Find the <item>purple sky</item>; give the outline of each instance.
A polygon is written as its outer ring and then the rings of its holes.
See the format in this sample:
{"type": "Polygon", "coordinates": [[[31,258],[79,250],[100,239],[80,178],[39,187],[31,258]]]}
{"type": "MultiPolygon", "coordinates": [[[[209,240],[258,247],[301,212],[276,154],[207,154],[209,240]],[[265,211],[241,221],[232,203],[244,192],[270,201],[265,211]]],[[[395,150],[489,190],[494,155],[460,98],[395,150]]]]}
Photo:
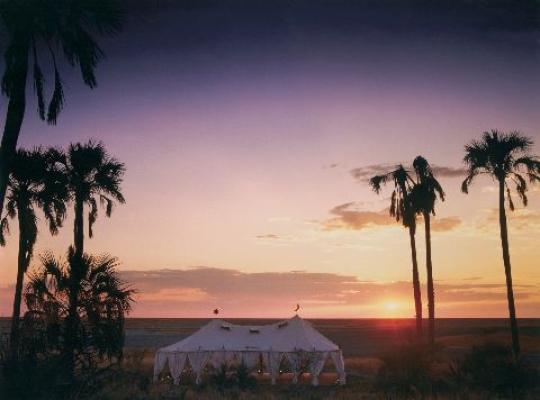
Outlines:
{"type": "MultiPolygon", "coordinates": [[[[420,153],[435,165],[460,168],[464,144],[488,129],[518,129],[540,142],[540,37],[533,6],[481,6],[477,2],[347,1],[137,1],[131,1],[125,29],[118,37],[103,41],[107,59],[98,66],[98,89],[91,91],[83,86],[76,70],[64,69],[67,103],[56,127],[47,126],[37,119],[34,102],[30,102],[20,144],[24,146],[59,145],[93,138],[103,140],[111,153],[128,165],[124,188],[128,204],[117,208],[109,221],[101,215],[88,250],[119,255],[125,270],[151,271],[163,268],[216,267],[248,274],[300,270],[315,273],[337,273],[377,282],[400,282],[410,279],[406,234],[399,228],[369,219],[367,229],[346,219],[339,206],[353,201],[354,221],[364,221],[368,212],[380,213],[388,199],[376,196],[350,174],[353,168],[410,161],[420,153]]],[[[453,281],[479,276],[486,282],[503,282],[496,228],[490,219],[497,200],[488,181],[480,181],[468,198],[459,192],[460,178],[442,177],[449,199],[439,207],[442,234],[433,242],[438,279],[453,281]],[[444,225],[445,221],[458,221],[458,226],[444,225]],[[457,256],[455,246],[464,249],[457,256]]],[[[513,238],[516,281],[540,283],[537,261],[540,255],[529,239],[539,233],[540,196],[534,191],[527,216],[530,223],[515,230],[513,238]]],[[[63,253],[71,241],[70,220],[58,238],[50,238],[43,227],[37,248],[63,253]]],[[[177,293],[180,308],[187,295],[201,302],[200,309],[210,309],[220,294],[200,294],[204,284],[194,282],[177,293]]],[[[11,242],[0,257],[10,267],[0,270],[0,282],[13,282],[16,248],[11,242]]],[[[356,304],[349,305],[305,309],[313,315],[354,315],[356,304]]],[[[487,299],[482,297],[477,308],[465,311],[448,300],[447,316],[462,312],[481,313],[487,299]]],[[[372,315],[381,310],[379,302],[358,313],[372,315]]],[[[533,296],[523,309],[531,311],[540,300],[533,296]]],[[[398,309],[398,315],[412,315],[412,309],[398,309]]],[[[497,304],[490,315],[506,312],[497,304]]]]}

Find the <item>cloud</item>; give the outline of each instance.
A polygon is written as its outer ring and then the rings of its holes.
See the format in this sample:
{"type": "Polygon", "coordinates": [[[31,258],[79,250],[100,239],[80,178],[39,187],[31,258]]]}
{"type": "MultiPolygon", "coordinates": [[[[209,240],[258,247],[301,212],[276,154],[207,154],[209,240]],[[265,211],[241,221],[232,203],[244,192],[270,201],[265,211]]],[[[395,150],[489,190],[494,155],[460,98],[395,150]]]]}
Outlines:
{"type": "Polygon", "coordinates": [[[451,217],[437,218],[431,218],[431,227],[432,231],[442,232],[444,231],[448,231],[452,230],[461,224],[461,219],[455,215],[451,217]]]}
{"type": "Polygon", "coordinates": [[[152,301],[156,300],[161,301],[168,301],[195,302],[205,301],[211,299],[211,296],[206,292],[200,288],[191,288],[187,287],[185,288],[165,288],[155,291],[147,293],[143,296],[145,301],[152,301]]]}
{"type": "Polygon", "coordinates": [[[276,240],[280,238],[280,236],[275,234],[262,234],[260,235],[256,235],[256,238],[259,239],[267,239],[276,240]]]}
{"type": "MultiPolygon", "coordinates": [[[[372,176],[386,173],[396,168],[397,163],[395,164],[381,163],[383,164],[374,164],[363,167],[354,168],[350,172],[355,179],[362,182],[368,181],[372,176]]],[[[434,173],[437,178],[451,178],[464,177],[468,171],[462,167],[455,167],[436,165],[432,165],[431,167],[434,173]]],[[[411,170],[412,170],[412,167],[407,167],[411,170]]]]}
{"type": "MultiPolygon", "coordinates": [[[[507,210],[506,215],[510,229],[515,230],[540,229],[540,211],[522,208],[514,211],[507,210]]],[[[478,228],[486,230],[487,229],[491,229],[498,228],[499,220],[499,209],[490,209],[486,218],[479,223],[478,228]]]]}
{"type": "Polygon", "coordinates": [[[385,226],[395,224],[395,219],[389,216],[388,209],[384,209],[379,211],[367,211],[355,210],[353,207],[357,204],[353,202],[349,202],[336,206],[329,211],[334,217],[323,221],[324,230],[336,230],[341,229],[360,230],[377,226],[385,226]]]}
{"type": "MultiPolygon", "coordinates": [[[[359,204],[354,202],[349,202],[337,206],[331,209],[329,213],[335,216],[322,222],[322,224],[325,230],[360,230],[382,226],[394,226],[396,223],[395,219],[389,215],[388,209],[375,211],[358,210],[354,208],[359,204]]],[[[432,230],[440,232],[445,231],[449,231],[461,224],[461,218],[452,215],[451,217],[433,218],[431,224],[432,230]]]]}
{"type": "MultiPolygon", "coordinates": [[[[277,272],[245,272],[235,269],[204,267],[184,269],[167,269],[151,271],[122,271],[121,276],[140,291],[134,316],[166,316],[171,317],[194,316],[209,316],[212,309],[218,307],[228,316],[285,316],[289,314],[296,303],[300,303],[305,312],[314,314],[321,313],[329,307],[335,312],[341,307],[358,307],[358,316],[362,316],[362,310],[379,307],[390,300],[403,304],[407,313],[413,314],[411,283],[406,281],[382,282],[362,281],[355,276],[346,274],[299,271],[277,272]]],[[[504,304],[506,297],[504,283],[436,282],[436,296],[440,305],[477,303],[480,311],[485,304],[492,302],[504,304]]],[[[538,285],[529,284],[525,285],[515,284],[516,298],[521,301],[530,301],[539,300],[538,285]]],[[[505,307],[501,307],[501,315],[505,314],[505,307]]]]}
{"type": "Polygon", "coordinates": [[[463,167],[450,167],[446,166],[432,165],[432,171],[436,177],[453,178],[465,177],[467,174],[467,169],[463,167]]]}
{"type": "Polygon", "coordinates": [[[483,279],[482,277],[478,276],[470,276],[472,277],[462,278],[463,281],[478,281],[483,279]]]}
{"type": "MultiPolygon", "coordinates": [[[[303,315],[335,317],[341,315],[340,310],[348,310],[354,316],[384,316],[385,304],[397,303],[402,310],[402,316],[412,316],[414,312],[411,283],[407,281],[377,282],[361,280],[355,276],[346,274],[298,271],[276,272],[245,272],[235,269],[203,267],[181,269],[141,270],[121,270],[121,277],[139,290],[132,317],[211,317],[211,311],[218,306],[226,317],[282,317],[290,315],[295,304],[300,303],[303,315]]],[[[504,316],[506,312],[506,289],[504,283],[447,281],[435,283],[437,305],[441,311],[452,313],[456,310],[462,310],[468,316],[485,316],[486,307],[490,307],[490,315],[504,316]]],[[[514,288],[520,308],[540,301],[539,285],[514,283],[514,288]]],[[[13,285],[0,287],[1,311],[3,316],[10,316],[13,291],[13,285]]],[[[529,315],[538,317],[538,309],[531,308],[529,315]]],[[[426,293],[423,285],[421,293],[426,293]]]]}
{"type": "Polygon", "coordinates": [[[339,165],[339,163],[330,163],[332,164],[324,165],[323,168],[326,169],[333,169],[338,167],[339,165]]]}
{"type": "Polygon", "coordinates": [[[357,180],[362,181],[368,181],[372,176],[386,173],[395,168],[397,166],[393,164],[374,164],[363,167],[355,168],[350,171],[351,175],[357,180]]]}

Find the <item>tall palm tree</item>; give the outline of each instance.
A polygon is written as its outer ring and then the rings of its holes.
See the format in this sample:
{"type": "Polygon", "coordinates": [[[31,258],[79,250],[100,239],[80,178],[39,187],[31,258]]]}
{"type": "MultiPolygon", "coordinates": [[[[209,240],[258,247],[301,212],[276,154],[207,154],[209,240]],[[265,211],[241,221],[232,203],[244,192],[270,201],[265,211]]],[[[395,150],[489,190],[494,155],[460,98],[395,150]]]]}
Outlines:
{"type": "Polygon", "coordinates": [[[46,152],[38,148],[30,151],[21,149],[16,152],[15,158],[9,178],[6,208],[8,215],[1,219],[0,240],[0,245],[5,246],[5,239],[4,234],[9,230],[8,218],[17,218],[19,231],[18,268],[13,307],[10,340],[12,357],[16,357],[18,348],[20,313],[24,275],[28,268],[32,256],[38,233],[36,208],[43,209],[51,234],[56,234],[63,221],[66,210],[65,203],[66,197],[65,182],[63,182],[63,174],[57,169],[57,152],[53,150],[46,152]]]}
{"type": "Polygon", "coordinates": [[[110,218],[113,208],[114,202],[124,203],[125,199],[121,191],[121,185],[125,169],[125,165],[109,155],[102,142],[89,141],[85,143],[76,143],[69,146],[64,162],[67,184],[67,188],[73,202],[75,215],[74,224],[74,245],[75,255],[82,255],[84,251],[84,209],[86,205],[89,209],[88,218],[88,237],[93,237],[93,226],[98,216],[98,202],[105,207],[105,215],[110,218]]]}
{"type": "MultiPolygon", "coordinates": [[[[104,358],[121,357],[124,340],[124,317],[131,309],[134,291],[119,279],[117,272],[118,260],[107,255],[95,256],[84,254],[80,257],[76,256],[73,247],[69,248],[67,259],[58,259],[48,252],[41,256],[41,267],[31,276],[25,292],[25,299],[28,310],[25,321],[43,321],[50,332],[56,332],[52,335],[41,331],[48,340],[43,341],[49,349],[61,351],[73,360],[88,362],[90,356],[100,361],[104,358]],[[77,311],[76,328],[73,332],[61,328],[70,318],[71,300],[74,296],[80,299],[77,311]],[[73,268],[74,262],[78,265],[77,269],[73,268]]],[[[73,366],[66,364],[67,369],[73,366]]]]}
{"type": "Polygon", "coordinates": [[[430,343],[434,345],[435,315],[435,300],[433,274],[431,243],[431,215],[435,215],[435,205],[438,198],[443,202],[445,198],[445,194],[440,184],[435,177],[431,168],[427,160],[420,155],[413,160],[413,165],[416,175],[416,182],[411,191],[411,203],[416,212],[422,215],[424,220],[426,251],[427,294],[428,300],[428,314],[429,318],[428,329],[428,335],[430,343]]]}
{"type": "Polygon", "coordinates": [[[509,183],[514,183],[517,194],[525,207],[528,201],[526,193],[528,189],[527,177],[530,183],[540,183],[540,158],[528,155],[533,145],[533,141],[517,132],[506,133],[494,130],[484,133],[481,140],[472,142],[465,146],[464,162],[468,165],[468,175],[462,184],[462,191],[468,194],[468,190],[475,177],[481,174],[488,174],[498,183],[499,195],[499,221],[503,260],[505,272],[510,323],[511,329],[513,354],[517,358],[520,353],[520,346],[514,299],[510,256],[505,202],[507,202],[510,210],[514,211],[514,204],[511,194],[509,183]]]}
{"type": "MultiPolygon", "coordinates": [[[[105,207],[106,216],[110,217],[114,202],[124,203],[125,201],[120,187],[125,169],[125,165],[108,155],[103,144],[99,142],[90,141],[83,144],[79,143],[71,144],[64,159],[64,164],[67,181],[67,187],[70,197],[73,202],[75,215],[74,222],[74,243],[73,258],[70,262],[71,274],[69,294],[70,295],[68,315],[66,320],[67,338],[77,338],[76,330],[79,325],[78,318],[79,299],[77,296],[79,285],[84,276],[85,267],[83,262],[84,248],[84,209],[86,205],[89,209],[88,218],[88,237],[93,237],[93,225],[98,215],[98,202],[105,207]]],[[[69,347],[75,348],[76,343],[67,342],[69,347]]],[[[73,364],[73,358],[69,361],[73,364]]]]}
{"type": "Polygon", "coordinates": [[[416,184],[407,171],[401,164],[395,170],[385,174],[374,176],[369,181],[371,188],[378,194],[386,183],[393,182],[394,188],[391,198],[391,202],[389,210],[391,216],[395,217],[397,222],[401,220],[403,225],[408,229],[411,249],[413,290],[415,304],[416,320],[416,326],[418,337],[422,338],[422,307],[421,292],[417,259],[415,238],[416,228],[416,215],[411,203],[410,193],[415,184],[416,184]]]}
{"type": "Polygon", "coordinates": [[[92,89],[96,86],[95,70],[98,63],[105,55],[92,35],[112,35],[120,30],[122,22],[122,14],[119,0],[0,0],[0,21],[7,35],[7,45],[4,50],[5,68],[1,85],[2,93],[9,99],[0,149],[0,211],[3,207],[9,172],[11,168],[26,108],[26,94],[30,63],[32,63],[32,78],[40,118],[54,125],[64,103],[64,93],[59,64],[63,56],[70,66],[79,66],[84,83],[92,89]],[[44,90],[45,77],[42,68],[43,52],[51,64],[53,87],[51,98],[47,105],[44,90]]]}

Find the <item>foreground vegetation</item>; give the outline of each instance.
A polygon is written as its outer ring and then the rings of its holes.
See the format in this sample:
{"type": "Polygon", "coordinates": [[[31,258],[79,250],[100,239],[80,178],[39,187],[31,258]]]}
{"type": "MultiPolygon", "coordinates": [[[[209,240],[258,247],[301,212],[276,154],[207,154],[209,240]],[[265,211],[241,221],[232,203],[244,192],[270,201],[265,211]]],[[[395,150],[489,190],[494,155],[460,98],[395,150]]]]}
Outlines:
{"type": "Polygon", "coordinates": [[[449,357],[441,346],[432,352],[431,347],[419,347],[415,345],[405,345],[398,350],[375,358],[350,358],[346,360],[348,367],[348,384],[343,387],[334,384],[336,376],[332,373],[322,374],[320,387],[310,387],[308,375],[297,385],[291,384],[291,376],[285,372],[276,386],[270,386],[268,377],[256,374],[248,376],[242,368],[235,367],[208,372],[203,383],[199,386],[194,385],[194,378],[188,370],[182,377],[182,384],[176,387],[167,376],[160,383],[152,384],[152,351],[134,350],[127,353],[121,362],[100,370],[86,371],[76,385],[51,384],[51,377],[55,375],[54,369],[40,369],[41,374],[33,374],[34,370],[29,370],[17,392],[9,391],[2,394],[2,398],[33,399],[47,400],[60,398],[110,400],[223,399],[354,399],[362,398],[381,399],[439,398],[446,399],[536,399],[540,394],[538,366],[526,361],[514,362],[511,348],[494,343],[472,348],[467,354],[457,357],[449,357]]]}

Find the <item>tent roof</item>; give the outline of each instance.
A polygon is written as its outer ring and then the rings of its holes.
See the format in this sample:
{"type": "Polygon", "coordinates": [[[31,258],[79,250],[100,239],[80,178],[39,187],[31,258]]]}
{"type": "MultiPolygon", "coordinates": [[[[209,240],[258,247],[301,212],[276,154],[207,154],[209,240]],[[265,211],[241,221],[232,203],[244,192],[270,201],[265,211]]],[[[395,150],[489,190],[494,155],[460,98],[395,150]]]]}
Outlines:
{"type": "Polygon", "coordinates": [[[237,325],[218,319],[213,320],[188,337],[172,345],[160,349],[159,352],[191,352],[200,350],[207,351],[217,351],[221,350],[234,351],[268,351],[291,352],[300,350],[307,351],[336,351],[340,348],[320,333],[308,322],[296,315],[293,318],[272,324],[259,326],[237,325]]]}

